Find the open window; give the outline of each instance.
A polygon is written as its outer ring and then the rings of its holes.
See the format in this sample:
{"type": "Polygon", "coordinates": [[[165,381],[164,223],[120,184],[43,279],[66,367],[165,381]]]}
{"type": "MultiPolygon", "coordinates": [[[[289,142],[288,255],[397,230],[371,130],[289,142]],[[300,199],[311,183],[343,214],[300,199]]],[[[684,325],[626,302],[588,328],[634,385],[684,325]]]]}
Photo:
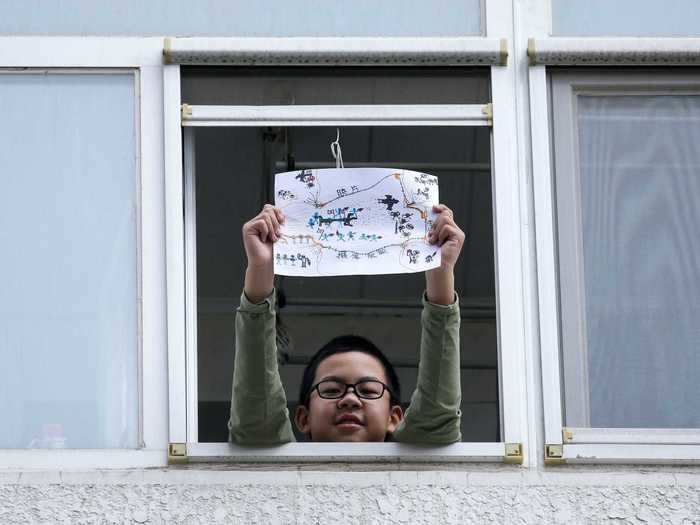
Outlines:
{"type": "MultiPolygon", "coordinates": [[[[262,460],[377,459],[389,456],[437,459],[521,461],[522,449],[518,442],[506,447],[500,365],[498,270],[494,184],[491,67],[265,67],[178,67],[183,161],[182,177],[185,327],[186,343],[170,411],[180,422],[178,429],[171,425],[171,444],[171,458],[179,452],[191,459],[262,460]],[[234,351],[234,318],[240,295],[246,262],[240,235],[241,225],[273,199],[274,173],[335,166],[329,147],[339,128],[345,166],[380,166],[410,169],[438,175],[442,200],[452,208],[467,237],[456,276],[461,305],[462,434],[465,442],[445,447],[415,447],[394,443],[341,445],[332,443],[297,443],[271,448],[241,448],[227,443],[234,351]]],[[[423,274],[313,278],[276,277],[279,295],[278,340],[280,371],[292,414],[302,372],[310,356],[330,338],[347,332],[367,336],[385,351],[398,370],[406,402],[416,384],[420,297],[425,285],[423,274]]],[[[508,395],[518,395],[511,381],[508,395]]]]}
{"type": "Polygon", "coordinates": [[[700,74],[694,69],[637,69],[633,70],[552,68],[546,73],[540,65],[531,70],[531,93],[533,97],[533,143],[535,147],[536,204],[542,217],[552,218],[551,227],[545,222],[538,223],[538,248],[547,461],[696,461],[700,458],[700,360],[698,356],[699,270],[700,245],[697,240],[700,217],[696,204],[700,196],[699,158],[696,146],[700,137],[700,74]],[[534,116],[537,105],[552,120],[534,116]],[[553,170],[551,177],[548,166],[550,150],[553,170]]]}

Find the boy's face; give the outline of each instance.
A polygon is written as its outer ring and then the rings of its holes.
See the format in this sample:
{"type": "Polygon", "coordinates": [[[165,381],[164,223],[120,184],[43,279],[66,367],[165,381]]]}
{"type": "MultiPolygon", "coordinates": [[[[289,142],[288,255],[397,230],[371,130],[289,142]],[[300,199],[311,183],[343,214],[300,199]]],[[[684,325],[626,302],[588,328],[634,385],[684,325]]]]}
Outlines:
{"type": "MultiPolygon", "coordinates": [[[[348,389],[346,395],[339,399],[325,399],[320,397],[317,390],[312,390],[308,408],[302,405],[297,408],[295,420],[300,431],[311,436],[313,441],[335,441],[357,442],[384,441],[387,433],[393,431],[403,417],[401,408],[397,405],[391,407],[389,391],[385,391],[381,398],[372,400],[359,398],[352,389],[348,389]]],[[[326,379],[334,379],[344,383],[353,384],[361,380],[374,379],[389,384],[383,365],[377,358],[363,352],[352,351],[333,354],[319,363],[314,380],[314,385],[326,379]]]]}

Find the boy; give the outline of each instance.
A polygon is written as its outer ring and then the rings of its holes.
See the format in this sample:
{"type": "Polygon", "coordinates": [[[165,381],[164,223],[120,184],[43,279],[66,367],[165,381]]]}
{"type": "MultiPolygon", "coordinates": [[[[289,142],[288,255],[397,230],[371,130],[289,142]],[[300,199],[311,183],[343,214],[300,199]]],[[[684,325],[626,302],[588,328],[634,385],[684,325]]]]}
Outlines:
{"type": "MultiPolygon", "coordinates": [[[[394,440],[403,442],[445,444],[461,441],[460,429],[459,308],[454,286],[454,270],[465,236],[454,221],[452,212],[445,205],[436,205],[433,210],[438,214],[427,241],[442,246],[442,265],[426,272],[426,292],[423,299],[422,330],[418,383],[405,416],[399,404],[399,390],[395,372],[384,355],[366,339],[353,336],[336,338],[321,349],[311,360],[305,371],[295,421],[298,429],[313,441],[336,441],[353,442],[394,440]]],[[[277,368],[273,255],[273,243],[280,239],[284,215],[280,209],[267,203],[259,214],[243,225],[242,234],[248,263],[241,303],[236,316],[236,350],[229,431],[231,441],[242,445],[271,445],[294,441],[284,392],[277,368]]]]}

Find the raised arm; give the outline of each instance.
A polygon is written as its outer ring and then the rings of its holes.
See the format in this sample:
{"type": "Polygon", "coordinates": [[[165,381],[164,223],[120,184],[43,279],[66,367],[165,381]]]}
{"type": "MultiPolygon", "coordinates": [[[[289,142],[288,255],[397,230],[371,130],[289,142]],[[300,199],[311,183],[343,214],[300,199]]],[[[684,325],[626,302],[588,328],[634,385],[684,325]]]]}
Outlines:
{"type": "Polygon", "coordinates": [[[432,444],[446,444],[460,441],[461,400],[459,340],[460,314],[457,296],[454,289],[454,270],[465,238],[464,234],[454,221],[452,210],[443,205],[436,205],[434,210],[438,215],[428,239],[430,243],[442,246],[441,254],[442,262],[440,267],[426,272],[426,295],[423,300],[424,307],[421,317],[422,328],[420,357],[417,385],[404,419],[394,433],[395,441],[432,444]]]}
{"type": "Polygon", "coordinates": [[[236,316],[236,352],[234,366],[229,432],[231,441],[245,445],[279,444],[294,440],[288,413],[285,395],[279,374],[277,363],[275,299],[274,292],[273,243],[280,238],[280,226],[284,219],[282,211],[268,204],[257,216],[243,225],[242,233],[248,264],[245,277],[244,290],[236,316]]]}

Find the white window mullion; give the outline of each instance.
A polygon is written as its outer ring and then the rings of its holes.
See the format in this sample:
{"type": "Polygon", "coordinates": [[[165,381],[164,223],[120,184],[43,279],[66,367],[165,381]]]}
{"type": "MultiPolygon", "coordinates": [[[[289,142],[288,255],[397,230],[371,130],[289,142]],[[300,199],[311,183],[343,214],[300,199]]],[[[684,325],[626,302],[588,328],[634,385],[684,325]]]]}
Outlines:
{"type": "Polygon", "coordinates": [[[187,428],[187,442],[198,442],[198,389],[197,350],[197,291],[196,204],[195,138],[193,129],[184,128],[183,132],[184,164],[184,194],[185,262],[185,320],[186,352],[187,428]]]}
{"type": "Polygon", "coordinates": [[[532,131],[533,165],[533,187],[535,206],[535,219],[539,294],[540,346],[542,372],[545,444],[562,445],[562,419],[558,313],[554,229],[553,195],[549,127],[549,115],[546,70],[544,66],[530,67],[530,112],[532,131]]]}
{"type": "Polygon", "coordinates": [[[187,402],[186,389],[185,304],[185,282],[183,196],[182,133],[180,114],[180,67],[176,65],[164,66],[164,148],[167,153],[165,158],[166,264],[168,349],[169,421],[169,443],[186,443],[186,410],[187,402]]]}
{"type": "Polygon", "coordinates": [[[508,103],[512,96],[511,72],[495,66],[491,71],[493,104],[499,109],[494,112],[494,122],[492,138],[494,240],[496,271],[496,288],[501,396],[502,439],[507,443],[523,443],[525,417],[527,411],[523,385],[524,355],[524,328],[521,236],[520,223],[520,190],[516,143],[512,138],[517,125],[514,106],[508,103]]]}

